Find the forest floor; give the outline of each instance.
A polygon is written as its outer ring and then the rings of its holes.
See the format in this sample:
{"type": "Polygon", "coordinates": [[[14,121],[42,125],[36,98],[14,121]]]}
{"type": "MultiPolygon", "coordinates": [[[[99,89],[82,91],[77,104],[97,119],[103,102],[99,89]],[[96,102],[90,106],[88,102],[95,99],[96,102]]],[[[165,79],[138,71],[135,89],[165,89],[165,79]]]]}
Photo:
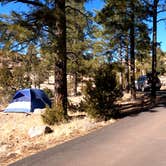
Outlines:
{"type": "MultiPolygon", "coordinates": [[[[0,115],[0,165],[5,166],[16,161],[31,155],[62,143],[75,138],[86,134],[102,127],[113,123],[118,121],[114,119],[104,122],[96,122],[88,118],[85,113],[81,112],[77,112],[73,113],[69,112],[69,115],[73,117],[71,121],[65,124],[50,126],[53,132],[49,134],[45,134],[31,138],[28,134],[29,129],[36,126],[43,126],[44,124],[41,118],[41,113],[34,113],[29,115],[22,113],[3,113],[1,110],[0,115]]],[[[123,98],[118,102],[121,104],[133,104],[133,101],[130,101],[130,94],[125,94],[123,98]]],[[[70,97],[70,101],[74,103],[79,103],[82,97],[70,97]]],[[[139,93],[135,102],[136,103],[140,103],[143,94],[139,93]]]]}

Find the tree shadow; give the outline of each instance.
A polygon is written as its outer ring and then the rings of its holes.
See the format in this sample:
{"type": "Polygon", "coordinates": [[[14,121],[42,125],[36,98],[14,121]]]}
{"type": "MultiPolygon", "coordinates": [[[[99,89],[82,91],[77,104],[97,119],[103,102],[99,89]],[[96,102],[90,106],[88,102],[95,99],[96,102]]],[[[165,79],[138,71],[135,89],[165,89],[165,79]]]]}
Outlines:
{"type": "Polygon", "coordinates": [[[166,107],[166,90],[161,90],[163,91],[157,91],[157,95],[155,101],[152,99],[149,92],[146,92],[142,95],[144,96],[139,97],[134,101],[130,101],[126,104],[120,104],[115,106],[115,110],[117,110],[117,113],[115,117],[113,118],[118,118],[116,119],[127,117],[125,116],[129,116],[134,117],[139,115],[140,113],[145,112],[155,113],[159,111],[156,110],[152,108],[159,107],[166,107]]]}

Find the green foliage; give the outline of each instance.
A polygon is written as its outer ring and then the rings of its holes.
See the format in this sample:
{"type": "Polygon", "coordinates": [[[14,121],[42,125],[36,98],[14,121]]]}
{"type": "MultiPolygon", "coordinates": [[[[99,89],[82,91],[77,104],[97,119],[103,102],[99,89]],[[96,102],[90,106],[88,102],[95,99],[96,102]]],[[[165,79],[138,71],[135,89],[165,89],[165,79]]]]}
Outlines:
{"type": "Polygon", "coordinates": [[[14,95],[15,90],[13,86],[13,77],[12,73],[8,67],[4,65],[1,69],[0,67],[0,100],[2,104],[5,104],[11,100],[13,93],[14,95]]]}
{"type": "Polygon", "coordinates": [[[44,113],[44,114],[41,115],[42,117],[43,122],[46,124],[51,125],[58,124],[62,123],[67,122],[67,118],[64,113],[64,109],[63,109],[62,105],[58,104],[60,105],[55,105],[55,103],[52,107],[52,108],[47,107],[44,113]]]}
{"type": "Polygon", "coordinates": [[[54,96],[52,90],[48,88],[44,88],[43,90],[47,95],[50,99],[51,98],[54,96]]]}
{"type": "Polygon", "coordinates": [[[29,78],[25,73],[24,67],[20,66],[13,67],[12,70],[6,65],[3,65],[1,69],[0,67],[0,86],[7,95],[9,95],[13,94],[13,92],[21,88],[27,88],[31,86],[30,76],[29,78]]]}
{"type": "Polygon", "coordinates": [[[81,106],[88,114],[89,116],[98,120],[107,120],[112,117],[115,116],[116,113],[114,109],[114,102],[118,99],[116,98],[122,97],[122,92],[120,87],[116,79],[116,75],[114,71],[113,73],[113,66],[108,64],[106,64],[104,65],[98,69],[93,79],[92,78],[93,81],[88,82],[85,96],[85,102],[81,106]]]}
{"type": "Polygon", "coordinates": [[[157,50],[157,63],[158,61],[157,66],[157,71],[162,75],[164,75],[166,72],[166,62],[165,64],[166,57],[165,59],[166,55],[166,52],[163,52],[159,47],[157,50]]]}
{"type": "Polygon", "coordinates": [[[7,89],[11,87],[12,79],[12,77],[13,79],[12,74],[9,68],[4,65],[1,69],[0,67],[0,86],[6,90],[9,90],[7,89]]]}
{"type": "Polygon", "coordinates": [[[23,88],[30,88],[31,86],[31,80],[29,76],[25,74],[25,72],[24,67],[16,67],[12,69],[14,70],[13,71],[12,73],[13,77],[12,81],[13,89],[17,90],[23,88]]]}
{"type": "MultiPolygon", "coordinates": [[[[150,50],[150,41],[148,27],[145,23],[145,21],[148,17],[148,14],[146,10],[148,7],[141,1],[137,0],[125,1],[105,0],[105,4],[101,11],[97,12],[96,18],[97,22],[101,24],[103,28],[99,28],[103,31],[102,37],[99,33],[98,39],[97,46],[102,49],[103,48],[110,53],[108,57],[108,61],[112,60],[113,61],[117,60],[122,62],[126,61],[126,68],[127,88],[129,84],[129,72],[130,74],[130,81],[132,98],[135,99],[135,86],[134,88],[135,82],[135,59],[141,59],[145,57],[149,54],[150,50]],[[130,64],[130,73],[128,66],[130,64]],[[101,39],[104,39],[102,44],[101,39]],[[106,41],[107,45],[103,43],[106,41]]],[[[123,78],[122,76],[121,74],[121,78],[123,78]]],[[[95,49],[98,50],[100,49],[95,49]]]]}
{"type": "Polygon", "coordinates": [[[84,65],[83,54],[86,50],[87,49],[89,44],[87,39],[86,38],[87,31],[87,27],[91,26],[87,18],[90,18],[90,16],[87,11],[86,14],[87,17],[81,13],[85,13],[84,2],[85,1],[78,1],[80,2],[72,1],[65,1],[67,2],[65,3],[73,8],[66,8],[66,12],[68,13],[66,16],[67,23],[67,27],[66,32],[67,30],[67,36],[66,40],[68,56],[67,67],[67,72],[71,75],[73,76],[73,80],[70,84],[74,90],[72,92],[70,89],[69,93],[73,92],[72,93],[76,96],[78,94],[77,87],[79,82],[79,78],[82,74],[82,70],[80,69],[84,68],[84,65]]]}

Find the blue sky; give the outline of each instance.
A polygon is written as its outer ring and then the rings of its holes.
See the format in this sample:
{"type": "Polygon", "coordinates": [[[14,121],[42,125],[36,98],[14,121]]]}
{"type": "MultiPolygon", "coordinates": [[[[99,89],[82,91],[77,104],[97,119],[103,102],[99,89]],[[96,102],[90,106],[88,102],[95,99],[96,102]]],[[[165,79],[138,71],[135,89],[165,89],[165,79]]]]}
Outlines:
{"type": "MultiPolygon", "coordinates": [[[[161,47],[166,53],[166,20],[164,23],[163,21],[158,23],[157,37],[157,41],[160,42],[161,42],[161,47]]],[[[166,12],[162,14],[161,14],[160,18],[166,18],[166,12]]]]}
{"type": "MultiPolygon", "coordinates": [[[[166,36],[165,38],[166,34],[166,23],[162,22],[158,23],[158,30],[157,35],[158,33],[157,40],[157,41],[161,43],[161,46],[162,50],[166,52],[166,36]]],[[[0,6],[0,13],[4,13],[8,14],[12,11],[10,10],[23,11],[27,10],[27,8],[21,3],[11,3],[11,4],[3,6],[0,6]]],[[[85,6],[87,10],[95,12],[93,11],[97,10],[100,10],[103,6],[104,4],[102,0],[91,0],[85,5],[87,6],[85,6]]],[[[165,17],[166,19],[166,13],[165,13],[161,15],[159,16],[161,17],[165,17]]]]}
{"type": "Polygon", "coordinates": [[[29,8],[25,8],[27,7],[21,3],[8,3],[10,4],[2,5],[4,6],[0,5],[0,13],[2,14],[6,13],[4,14],[9,14],[12,10],[20,12],[20,11],[24,11],[28,9],[29,8]]]}

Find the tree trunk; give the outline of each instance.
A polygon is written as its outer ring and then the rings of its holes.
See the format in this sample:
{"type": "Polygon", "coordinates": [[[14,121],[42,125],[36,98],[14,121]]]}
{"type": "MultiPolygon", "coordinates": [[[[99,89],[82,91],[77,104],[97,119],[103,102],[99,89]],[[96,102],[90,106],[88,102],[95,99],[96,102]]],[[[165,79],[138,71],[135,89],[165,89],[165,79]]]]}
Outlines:
{"type": "Polygon", "coordinates": [[[135,100],[136,98],[135,83],[135,35],[134,37],[135,33],[135,28],[134,24],[135,24],[134,7],[134,5],[131,1],[132,12],[131,10],[131,18],[130,33],[130,59],[131,65],[130,63],[131,67],[131,94],[132,100],[135,100]]]}
{"type": "Polygon", "coordinates": [[[66,21],[65,4],[65,0],[56,0],[56,7],[55,11],[56,17],[56,29],[57,45],[56,49],[55,66],[55,82],[54,87],[55,103],[58,104],[62,105],[64,111],[64,115],[67,115],[67,81],[66,66],[67,62],[66,47],[66,21]]]}
{"type": "Polygon", "coordinates": [[[159,0],[154,0],[153,9],[153,36],[152,51],[152,84],[151,95],[154,100],[156,97],[156,82],[157,72],[156,74],[157,62],[156,54],[157,44],[157,8],[159,0]]]}
{"type": "Polygon", "coordinates": [[[126,89],[127,93],[129,93],[130,87],[130,77],[129,72],[130,74],[129,63],[129,55],[128,46],[127,44],[126,51],[126,55],[125,59],[126,63],[126,89]]]}
{"type": "MultiPolygon", "coordinates": [[[[120,57],[121,68],[123,66],[123,62],[122,49],[122,45],[120,41],[119,55],[120,57]]],[[[120,74],[121,86],[123,90],[124,88],[124,82],[123,71],[121,69],[120,74]]]]}
{"type": "Polygon", "coordinates": [[[77,94],[78,81],[78,78],[77,71],[75,71],[74,74],[74,96],[77,96],[78,92],[77,94]]]}

